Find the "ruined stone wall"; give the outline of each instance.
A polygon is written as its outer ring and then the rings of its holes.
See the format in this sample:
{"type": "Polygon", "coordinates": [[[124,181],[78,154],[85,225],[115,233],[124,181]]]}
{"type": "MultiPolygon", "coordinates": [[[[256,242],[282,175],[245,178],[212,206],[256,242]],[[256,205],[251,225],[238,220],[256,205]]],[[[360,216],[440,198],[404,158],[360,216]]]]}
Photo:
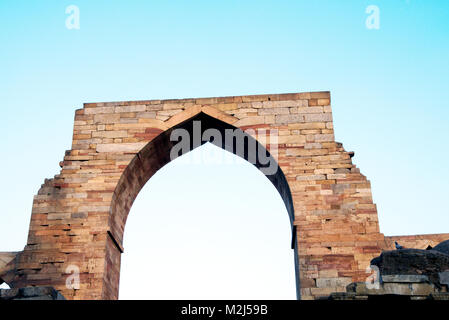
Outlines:
{"type": "Polygon", "coordinates": [[[395,241],[405,248],[425,249],[429,246],[434,247],[441,242],[449,239],[449,233],[444,234],[430,234],[416,235],[394,236],[385,236],[385,246],[381,248],[384,250],[395,250],[395,241]]]}
{"type": "MultiPolygon", "coordinates": [[[[118,295],[120,264],[120,256],[123,251],[122,241],[126,218],[133,198],[126,205],[116,200],[119,194],[133,197],[145,181],[118,183],[129,178],[122,175],[131,162],[138,164],[143,154],[148,163],[135,168],[146,174],[145,179],[149,179],[157,167],[169,161],[167,154],[161,153],[162,144],[155,146],[149,144],[162,134],[199,114],[205,114],[227,125],[243,129],[275,129],[279,131],[277,161],[286,179],[294,210],[294,247],[298,256],[301,299],[311,299],[328,295],[332,292],[345,291],[346,284],[366,278],[365,270],[372,258],[378,255],[385,244],[384,236],[379,232],[377,210],[372,198],[370,183],[352,162],[353,153],[347,152],[340,143],[335,143],[329,92],[302,93],[195,99],[136,101],[85,104],[75,115],[72,149],[67,151],[61,164],[61,172],[53,178],[45,181],[34,200],[27,245],[18,258],[19,264],[15,278],[10,284],[17,287],[29,285],[52,285],[68,299],[116,299],[118,295]],[[80,272],[80,285],[78,289],[68,289],[66,283],[68,266],[77,266],[80,272]]],[[[269,150],[274,145],[265,145],[269,150]]]]}

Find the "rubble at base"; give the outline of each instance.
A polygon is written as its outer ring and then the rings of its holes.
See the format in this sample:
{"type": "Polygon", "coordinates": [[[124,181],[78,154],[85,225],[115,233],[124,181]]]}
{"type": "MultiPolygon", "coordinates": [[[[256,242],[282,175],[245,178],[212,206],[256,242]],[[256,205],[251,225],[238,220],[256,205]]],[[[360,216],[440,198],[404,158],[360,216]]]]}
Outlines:
{"type": "Polygon", "coordinates": [[[448,241],[445,241],[435,248],[430,250],[406,249],[386,251],[371,261],[371,266],[377,267],[379,271],[377,275],[379,281],[355,282],[347,285],[346,292],[339,292],[331,293],[328,299],[333,300],[386,300],[392,299],[415,300],[449,300],[449,256],[446,252],[448,241]]]}
{"type": "MultiPolygon", "coordinates": [[[[421,300],[429,299],[436,300],[449,300],[449,294],[447,285],[441,285],[439,289],[437,285],[432,283],[427,276],[405,275],[396,275],[392,276],[384,276],[377,288],[373,288],[372,284],[368,284],[364,282],[358,282],[349,284],[346,288],[347,292],[340,292],[332,293],[329,297],[330,300],[360,300],[383,299],[398,299],[421,300]]],[[[444,272],[449,274],[449,271],[444,272]]]]}
{"type": "Polygon", "coordinates": [[[52,287],[26,287],[24,288],[0,289],[0,301],[5,300],[66,300],[63,295],[52,287]]]}

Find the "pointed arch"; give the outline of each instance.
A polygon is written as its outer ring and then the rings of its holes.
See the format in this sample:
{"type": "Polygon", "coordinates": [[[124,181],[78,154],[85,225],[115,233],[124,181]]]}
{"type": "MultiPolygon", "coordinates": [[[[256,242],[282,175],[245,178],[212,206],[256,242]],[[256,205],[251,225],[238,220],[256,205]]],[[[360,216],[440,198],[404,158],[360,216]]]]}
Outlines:
{"type": "Polygon", "coordinates": [[[291,192],[286,178],[276,160],[269,152],[265,146],[250,135],[232,125],[234,121],[233,117],[215,112],[210,112],[214,110],[206,108],[197,110],[190,109],[179,114],[176,120],[185,119],[160,134],[151,141],[138,152],[123,172],[115,189],[111,202],[109,220],[109,233],[115,245],[123,252],[123,237],[126,221],[130,210],[135,199],[148,180],[160,169],[172,160],[171,150],[178,142],[171,139],[172,131],[179,129],[183,130],[191,136],[187,152],[181,152],[180,156],[207,142],[212,143],[239,156],[248,161],[261,170],[266,166],[266,162],[262,160],[260,155],[265,154],[269,159],[269,163],[275,163],[276,169],[272,174],[265,174],[280,194],[288,213],[292,232],[292,248],[295,254],[295,268],[297,296],[300,297],[299,268],[297,252],[296,229],[294,225],[294,210],[291,192]],[[239,130],[244,137],[244,153],[236,152],[236,140],[233,139],[230,146],[230,140],[226,139],[226,133],[228,129],[239,130]],[[211,129],[220,133],[221,141],[200,139],[200,143],[196,141],[194,135],[199,133],[202,137],[204,132],[211,129]],[[195,123],[200,123],[200,131],[195,127],[195,123]],[[248,148],[250,144],[255,145],[257,148],[248,148]],[[211,116],[212,114],[219,117],[220,119],[211,116]],[[188,114],[191,118],[185,118],[188,114]]]}

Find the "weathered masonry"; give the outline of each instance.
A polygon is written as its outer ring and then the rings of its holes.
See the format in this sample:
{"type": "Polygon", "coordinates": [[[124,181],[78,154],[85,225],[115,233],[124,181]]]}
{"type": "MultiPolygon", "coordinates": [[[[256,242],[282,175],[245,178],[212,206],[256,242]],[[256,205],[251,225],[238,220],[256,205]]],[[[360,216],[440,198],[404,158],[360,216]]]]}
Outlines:
{"type": "MultiPolygon", "coordinates": [[[[392,248],[393,239],[380,234],[376,206],[373,201],[369,182],[352,162],[353,153],[345,151],[341,143],[335,142],[329,92],[301,93],[192,99],[89,103],[76,112],[72,148],[66,152],[59,174],[45,182],[34,199],[27,245],[22,252],[0,254],[0,278],[13,287],[38,286],[53,286],[68,299],[116,299],[118,295],[123,233],[128,213],[136,196],[149,178],[160,168],[170,161],[170,151],[175,142],[170,140],[171,131],[180,127],[192,133],[194,121],[201,121],[201,131],[213,128],[222,132],[228,128],[278,130],[277,146],[257,140],[258,146],[268,152],[277,147],[275,158],[279,167],[275,174],[267,175],[284,200],[292,225],[292,247],[295,251],[298,295],[303,299],[311,299],[345,290],[347,284],[365,279],[370,260],[383,250],[392,248]],[[80,289],[70,289],[65,285],[71,266],[76,266],[80,272],[80,289]]],[[[433,245],[449,238],[449,234],[401,237],[403,245],[419,248],[433,245]]]]}

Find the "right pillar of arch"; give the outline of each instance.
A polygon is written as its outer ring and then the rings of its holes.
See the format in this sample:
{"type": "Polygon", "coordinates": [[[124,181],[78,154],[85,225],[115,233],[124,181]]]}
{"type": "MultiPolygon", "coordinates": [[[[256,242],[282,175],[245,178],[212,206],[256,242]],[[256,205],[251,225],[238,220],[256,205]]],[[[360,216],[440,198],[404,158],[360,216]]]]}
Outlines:
{"type": "Polygon", "coordinates": [[[344,292],[349,283],[366,279],[369,275],[366,271],[371,259],[378,255],[385,244],[384,235],[380,233],[376,206],[373,202],[370,183],[352,162],[353,153],[345,151],[341,143],[335,142],[330,105],[330,97],[328,93],[312,93],[307,106],[302,111],[311,112],[303,114],[304,122],[289,122],[286,117],[285,128],[279,128],[279,164],[288,180],[294,205],[296,234],[300,276],[300,289],[301,299],[314,299],[328,295],[333,292],[344,292]],[[304,144],[289,144],[289,136],[300,133],[304,144]]]}
{"type": "Polygon", "coordinates": [[[288,180],[294,204],[296,235],[299,265],[301,299],[314,299],[327,296],[333,292],[345,292],[348,284],[352,282],[365,281],[371,274],[369,262],[383,250],[394,250],[394,240],[400,239],[410,247],[424,248],[428,245],[434,245],[449,238],[449,234],[441,234],[399,237],[386,237],[380,233],[376,206],[373,202],[370,182],[352,162],[353,152],[346,151],[341,143],[335,142],[329,92],[308,93],[307,107],[299,108],[301,119],[292,114],[283,116],[279,114],[276,119],[285,121],[279,127],[279,164],[288,180]],[[294,141],[289,137],[301,135],[302,143],[298,143],[298,136],[294,141]]]}

